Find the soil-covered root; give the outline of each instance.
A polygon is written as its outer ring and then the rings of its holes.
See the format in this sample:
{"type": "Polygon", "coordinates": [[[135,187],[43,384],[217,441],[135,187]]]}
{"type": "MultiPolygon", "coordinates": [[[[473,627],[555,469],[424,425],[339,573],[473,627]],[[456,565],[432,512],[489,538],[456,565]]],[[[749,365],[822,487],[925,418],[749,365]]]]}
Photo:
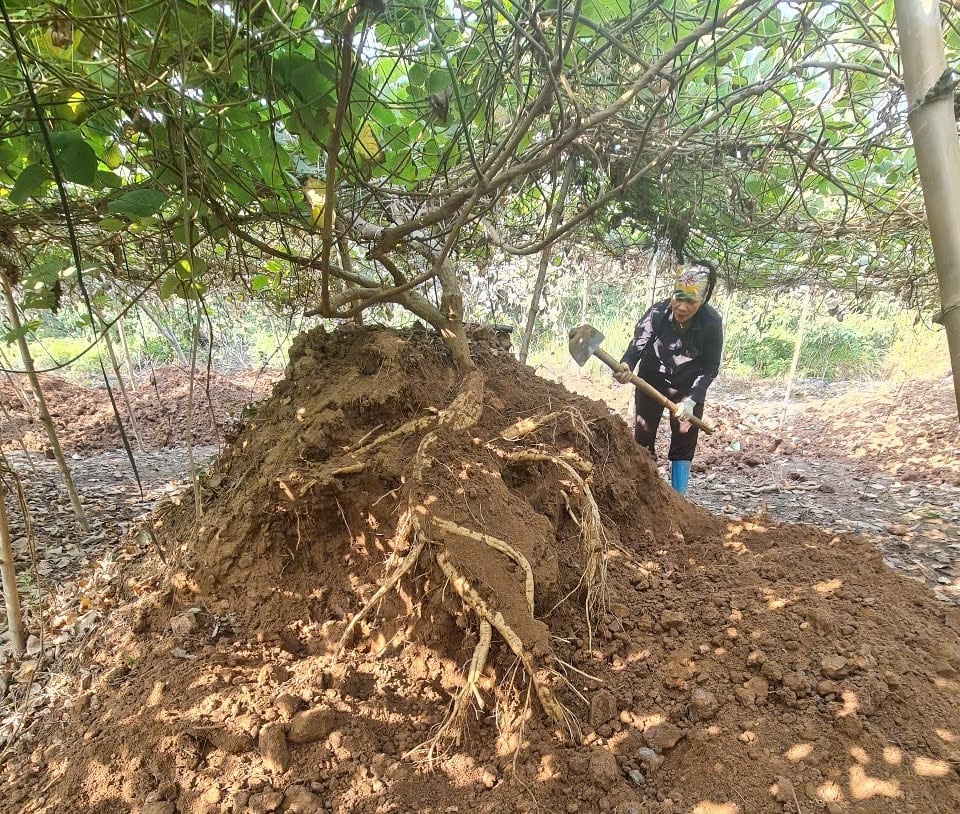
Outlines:
{"type": "Polygon", "coordinates": [[[506,621],[500,612],[491,608],[475,588],[454,566],[446,550],[440,550],[436,556],[436,561],[454,589],[464,602],[480,619],[489,622],[505,641],[524,668],[544,711],[555,722],[572,738],[581,730],[574,715],[557,697],[550,685],[551,671],[542,662],[543,656],[528,649],[521,638],[506,621]]]}
{"type": "Polygon", "coordinates": [[[334,654],[334,663],[339,659],[354,629],[366,616],[391,590],[395,588],[406,573],[414,566],[423,550],[425,543],[424,538],[416,537],[412,543],[414,523],[410,512],[405,512],[398,525],[394,540],[394,549],[386,565],[387,576],[374,594],[350,620],[340,638],[334,654]],[[393,566],[399,552],[409,544],[408,552],[393,566]]]}
{"type": "Polygon", "coordinates": [[[582,510],[577,522],[581,531],[581,549],[584,560],[583,582],[586,594],[585,603],[588,633],[592,639],[592,626],[606,612],[609,601],[607,585],[606,564],[608,541],[596,500],[588,483],[573,464],[565,456],[531,449],[509,450],[498,450],[498,454],[506,460],[517,462],[537,463],[542,462],[552,463],[564,471],[581,493],[582,510]]]}

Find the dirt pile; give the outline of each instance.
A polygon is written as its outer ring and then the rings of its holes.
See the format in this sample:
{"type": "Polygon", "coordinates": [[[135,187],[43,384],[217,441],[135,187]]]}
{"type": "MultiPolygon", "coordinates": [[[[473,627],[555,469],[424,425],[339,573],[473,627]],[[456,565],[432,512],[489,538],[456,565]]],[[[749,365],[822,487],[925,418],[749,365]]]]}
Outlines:
{"type": "MultiPolygon", "coordinates": [[[[41,380],[50,413],[65,452],[82,452],[118,448],[122,443],[105,386],[84,387],[56,375],[42,375],[41,380]]],[[[189,372],[177,367],[167,366],[156,370],[139,383],[137,390],[129,393],[139,437],[147,450],[184,445],[189,412],[188,408],[189,372]]],[[[270,384],[268,377],[249,372],[225,375],[199,370],[194,379],[192,437],[195,444],[216,443],[236,424],[246,404],[265,398],[269,394],[270,384]]],[[[18,393],[7,379],[0,380],[0,397],[23,436],[24,445],[31,452],[44,452],[48,446],[44,430],[35,416],[27,380],[20,378],[18,393]]],[[[15,427],[0,415],[0,445],[7,451],[20,450],[15,427]]],[[[114,395],[131,446],[137,448],[137,433],[118,389],[114,383],[114,395]]]]}
{"type": "Polygon", "coordinates": [[[152,531],[170,566],[150,561],[128,587],[137,598],[80,654],[93,672],[77,671],[73,690],[50,714],[52,739],[21,744],[7,760],[2,811],[173,814],[269,812],[681,812],[692,814],[951,811],[960,807],[960,615],[885,569],[876,553],[860,541],[801,528],[720,523],[671,494],[621,421],[604,407],[537,378],[511,358],[497,334],[477,333],[473,347],[479,370],[463,377],[437,340],[425,334],[356,328],[306,334],[293,347],[288,374],[204,480],[204,516],[195,522],[189,498],[157,512],[152,531]]]}

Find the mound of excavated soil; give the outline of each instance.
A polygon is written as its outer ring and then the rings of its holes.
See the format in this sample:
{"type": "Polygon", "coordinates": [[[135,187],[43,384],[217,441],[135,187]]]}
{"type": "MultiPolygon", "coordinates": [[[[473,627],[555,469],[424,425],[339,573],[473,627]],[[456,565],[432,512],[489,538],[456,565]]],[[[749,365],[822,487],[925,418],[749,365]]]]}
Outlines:
{"type": "Polygon", "coordinates": [[[459,375],[438,341],[424,334],[353,328],[328,335],[317,329],[296,342],[286,378],[204,480],[204,516],[195,522],[190,496],[156,513],[153,528],[171,566],[149,563],[129,587],[138,597],[79,655],[94,675],[77,670],[75,693],[50,714],[47,739],[24,743],[6,762],[2,811],[197,814],[201,812],[681,812],[696,814],[848,812],[942,814],[960,808],[960,616],[938,604],[919,586],[894,576],[865,543],[800,527],[722,524],[669,493],[623,423],[598,404],[537,378],[513,360],[494,335],[477,335],[473,350],[484,379],[459,375]],[[484,633],[481,619],[496,619],[488,659],[466,698],[462,743],[441,740],[433,768],[407,753],[432,738],[460,693],[484,633]],[[333,656],[348,623],[400,562],[411,566],[354,631],[339,662],[333,656]],[[595,603],[604,586],[589,575],[590,538],[605,542],[607,608],[588,625],[588,587],[595,603]],[[555,721],[544,710],[542,698],[559,702],[572,716],[555,721]],[[504,643],[500,623],[517,634],[525,663],[504,643]],[[592,494],[603,528],[588,535],[592,494]],[[478,381],[483,383],[480,417],[471,409],[478,381]],[[524,601],[531,581],[536,590],[532,615],[524,601]],[[491,543],[494,537],[511,546],[510,557],[491,543]]]}
{"type": "MultiPolygon", "coordinates": [[[[105,387],[84,387],[54,375],[42,375],[41,385],[62,446],[69,453],[119,448],[121,440],[114,413],[105,387]]],[[[188,408],[189,372],[177,367],[164,367],[156,370],[129,394],[139,436],[147,450],[185,444],[189,412],[188,408]]],[[[269,381],[264,377],[249,373],[227,376],[200,370],[195,373],[191,432],[193,442],[199,444],[216,443],[231,428],[246,405],[269,394],[269,381]]],[[[0,396],[23,436],[24,447],[33,452],[44,452],[48,446],[46,435],[35,415],[27,381],[21,377],[19,384],[21,391],[27,396],[29,411],[8,380],[0,380],[0,396]]],[[[137,435],[118,387],[114,385],[114,395],[131,447],[137,448],[137,435]]],[[[0,445],[7,452],[21,449],[14,427],[0,415],[0,445]]]]}

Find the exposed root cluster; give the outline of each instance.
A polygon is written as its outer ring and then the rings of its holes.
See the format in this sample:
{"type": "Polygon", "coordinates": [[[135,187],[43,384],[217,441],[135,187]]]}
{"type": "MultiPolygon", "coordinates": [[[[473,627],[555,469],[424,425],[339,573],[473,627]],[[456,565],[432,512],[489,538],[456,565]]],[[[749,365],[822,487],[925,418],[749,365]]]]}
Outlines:
{"type": "MultiPolygon", "coordinates": [[[[526,642],[498,608],[486,598],[484,586],[463,572],[456,559],[456,540],[476,542],[507,558],[522,574],[526,610],[533,621],[535,610],[536,576],[530,561],[516,546],[481,529],[472,529],[436,513],[423,485],[427,474],[436,462],[435,451],[444,433],[461,434],[477,426],[483,412],[484,378],[476,369],[467,375],[456,397],[440,414],[411,419],[398,428],[355,446],[351,453],[359,456],[403,435],[425,430],[409,468],[406,489],[406,504],[393,539],[384,579],[374,594],[351,619],[342,633],[335,656],[339,658],[356,628],[427,552],[454,592],[476,618],[480,633],[461,687],[453,699],[447,715],[430,738],[410,753],[431,763],[463,739],[469,714],[475,703],[480,711],[486,707],[479,684],[487,663],[494,630],[508,646],[523,669],[544,712],[557,724],[563,736],[574,737],[581,731],[576,717],[557,695],[554,686],[564,681],[568,665],[557,660],[547,645],[526,642]]],[[[557,467],[579,506],[579,517],[570,509],[580,529],[585,609],[590,630],[607,607],[606,562],[607,539],[597,505],[587,480],[593,465],[574,451],[539,445],[535,447],[503,447],[504,443],[517,444],[549,424],[567,421],[588,450],[591,432],[580,414],[569,408],[521,420],[490,441],[474,440],[475,445],[514,465],[547,463],[557,467]]]]}

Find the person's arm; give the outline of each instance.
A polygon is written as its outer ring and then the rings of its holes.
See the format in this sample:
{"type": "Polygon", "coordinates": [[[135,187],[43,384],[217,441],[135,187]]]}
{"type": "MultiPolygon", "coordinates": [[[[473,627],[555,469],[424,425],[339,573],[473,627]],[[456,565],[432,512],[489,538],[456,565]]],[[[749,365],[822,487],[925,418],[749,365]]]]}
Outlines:
{"type": "Polygon", "coordinates": [[[659,315],[655,307],[650,307],[635,327],[634,335],[621,359],[621,363],[627,365],[631,372],[635,369],[655,332],[657,318],[659,315]]]}
{"type": "Polygon", "coordinates": [[[705,332],[704,343],[704,351],[702,357],[703,370],[694,380],[689,397],[697,404],[704,403],[707,390],[713,382],[718,374],[722,358],[723,342],[723,328],[720,319],[710,323],[709,329],[705,332]]]}

